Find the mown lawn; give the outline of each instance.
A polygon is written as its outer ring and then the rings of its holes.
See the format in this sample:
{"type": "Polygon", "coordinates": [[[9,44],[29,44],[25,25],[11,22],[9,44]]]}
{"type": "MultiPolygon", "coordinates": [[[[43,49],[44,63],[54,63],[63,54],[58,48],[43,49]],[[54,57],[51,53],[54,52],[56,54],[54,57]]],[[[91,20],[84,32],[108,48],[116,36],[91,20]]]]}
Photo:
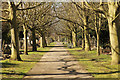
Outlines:
{"type": "MultiPolygon", "coordinates": [[[[34,66],[37,61],[38,63],[40,59],[43,55],[44,54],[52,48],[53,47],[46,47],[44,48],[39,48],[38,47],[37,52],[28,52],[29,55],[20,54],[22,55],[20,55],[23,61],[15,61],[7,59],[6,60],[2,60],[0,61],[2,64],[2,77],[5,78],[21,78],[34,66]]],[[[56,43],[51,43],[50,46],[52,46],[56,43]]]]}
{"type": "Polygon", "coordinates": [[[97,78],[116,78],[120,77],[120,67],[119,67],[120,65],[111,65],[111,55],[108,55],[102,54],[99,56],[97,56],[96,51],[96,50],[91,51],[87,52],[86,52],[82,50],[80,49],[82,48],[75,48],[71,49],[68,49],[71,55],[72,53],[74,57],[79,61],[80,65],[82,65],[88,72],[89,73],[94,77],[97,78]]]}

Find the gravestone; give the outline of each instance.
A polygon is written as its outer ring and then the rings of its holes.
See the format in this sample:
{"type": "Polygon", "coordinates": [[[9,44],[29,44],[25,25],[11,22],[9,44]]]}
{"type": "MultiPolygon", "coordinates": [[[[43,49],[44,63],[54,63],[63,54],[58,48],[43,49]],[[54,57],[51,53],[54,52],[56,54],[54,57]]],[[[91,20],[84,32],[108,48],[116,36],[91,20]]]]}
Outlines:
{"type": "Polygon", "coordinates": [[[69,48],[73,48],[73,44],[71,43],[70,43],[66,46],[69,48]]]}
{"type": "Polygon", "coordinates": [[[92,47],[95,48],[97,47],[97,42],[95,36],[93,36],[92,39],[92,47]]]}

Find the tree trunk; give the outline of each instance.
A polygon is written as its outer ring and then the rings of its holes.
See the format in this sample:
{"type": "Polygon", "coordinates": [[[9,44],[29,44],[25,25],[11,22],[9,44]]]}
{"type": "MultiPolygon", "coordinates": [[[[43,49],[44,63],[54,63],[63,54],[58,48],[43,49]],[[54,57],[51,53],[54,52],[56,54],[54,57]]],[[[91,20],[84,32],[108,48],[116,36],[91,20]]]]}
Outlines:
{"type": "Polygon", "coordinates": [[[23,25],[24,31],[24,54],[27,55],[28,55],[28,51],[27,44],[28,46],[27,35],[27,30],[25,26],[26,25],[23,25]]]}
{"type": "Polygon", "coordinates": [[[2,51],[4,51],[5,44],[5,40],[2,39],[2,51]]]}
{"type": "Polygon", "coordinates": [[[99,37],[99,33],[97,31],[96,35],[97,33],[97,56],[101,55],[100,54],[100,42],[99,37]]]}
{"type": "Polygon", "coordinates": [[[89,17],[85,16],[84,21],[84,32],[85,44],[85,51],[90,51],[91,49],[90,45],[89,36],[88,23],[88,18],[89,17]]]}
{"type": "Polygon", "coordinates": [[[44,39],[41,35],[40,40],[40,47],[43,48],[45,47],[45,44],[44,39]]]}
{"type": "Polygon", "coordinates": [[[40,47],[43,48],[46,46],[47,46],[47,45],[44,33],[42,33],[40,39],[41,43],[40,41],[40,47]]]}
{"type": "Polygon", "coordinates": [[[118,8],[118,4],[114,2],[109,2],[108,6],[109,8],[109,16],[107,17],[108,19],[109,28],[110,40],[111,46],[112,56],[112,60],[111,64],[119,64],[120,62],[120,22],[119,24],[120,19],[120,15],[117,14],[119,14],[120,10],[120,8],[118,8]],[[119,15],[117,17],[116,19],[115,17],[117,16],[115,15],[119,15]],[[113,21],[114,18],[115,20],[113,21]]]}
{"type": "Polygon", "coordinates": [[[41,35],[40,40],[40,47],[43,48],[44,48],[43,41],[43,37],[41,35]]]}
{"type": "Polygon", "coordinates": [[[44,47],[48,46],[47,45],[46,39],[45,38],[45,34],[43,34],[43,35],[44,47]]]}
{"type": "Polygon", "coordinates": [[[100,54],[100,42],[99,37],[101,24],[101,18],[99,18],[99,26],[97,26],[97,15],[96,13],[95,20],[95,29],[97,37],[97,56],[101,55],[100,54]]]}
{"type": "Polygon", "coordinates": [[[71,30],[69,42],[72,43],[72,32],[71,30]]]}
{"type": "Polygon", "coordinates": [[[67,35],[66,40],[67,44],[66,42],[67,45],[69,43],[69,39],[67,35]]]}
{"type": "Polygon", "coordinates": [[[84,35],[84,29],[82,29],[82,50],[86,49],[85,48],[85,44],[84,35]]]}
{"type": "Polygon", "coordinates": [[[47,39],[47,44],[50,45],[50,40],[48,36],[47,39]]]}
{"type": "Polygon", "coordinates": [[[34,27],[32,30],[32,43],[33,41],[32,48],[33,46],[32,51],[37,51],[36,42],[35,29],[34,27]]]}
{"type": "Polygon", "coordinates": [[[58,42],[60,42],[60,36],[58,36],[58,42]]]}
{"type": "Polygon", "coordinates": [[[90,45],[89,36],[88,32],[87,27],[84,27],[84,31],[85,31],[84,35],[85,41],[85,51],[90,51],[91,50],[90,45]]]}
{"type": "Polygon", "coordinates": [[[73,47],[76,47],[77,45],[77,33],[73,31],[72,32],[72,39],[73,47]]]}
{"type": "Polygon", "coordinates": [[[10,6],[12,7],[12,10],[10,12],[10,17],[12,22],[11,23],[11,44],[12,48],[11,52],[12,50],[11,54],[11,58],[12,60],[16,60],[21,61],[21,59],[19,53],[19,39],[17,26],[16,19],[16,9],[15,5],[10,6]]]}

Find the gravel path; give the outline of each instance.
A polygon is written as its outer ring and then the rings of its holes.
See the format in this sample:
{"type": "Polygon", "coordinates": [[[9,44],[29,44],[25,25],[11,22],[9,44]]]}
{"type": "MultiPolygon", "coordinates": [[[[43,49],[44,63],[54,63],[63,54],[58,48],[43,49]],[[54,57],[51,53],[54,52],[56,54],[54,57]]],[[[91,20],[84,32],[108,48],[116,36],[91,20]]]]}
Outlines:
{"type": "Polygon", "coordinates": [[[40,62],[37,63],[27,74],[24,78],[23,80],[35,79],[36,80],[35,78],[39,79],[40,80],[58,80],[56,79],[61,80],[59,79],[64,80],[82,80],[78,78],[83,78],[86,80],[87,80],[89,79],[87,79],[85,79],[86,78],[92,78],[90,79],[89,80],[94,80],[93,79],[92,76],[89,74],[86,73],[88,72],[84,70],[72,56],[73,55],[70,55],[64,47],[63,48],[61,43],[57,43],[55,47],[52,48],[49,52],[45,53],[43,57],[41,58],[40,62]]]}

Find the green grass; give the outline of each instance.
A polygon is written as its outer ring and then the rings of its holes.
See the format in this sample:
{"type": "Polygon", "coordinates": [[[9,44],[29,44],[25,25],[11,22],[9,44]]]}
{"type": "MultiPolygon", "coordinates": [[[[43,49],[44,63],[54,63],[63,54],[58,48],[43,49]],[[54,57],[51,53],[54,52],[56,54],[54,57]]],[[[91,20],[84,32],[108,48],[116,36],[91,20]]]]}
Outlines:
{"type": "Polygon", "coordinates": [[[52,44],[51,42],[49,46],[53,46],[57,43],[56,42],[52,42],[52,44]]]}
{"type": "MultiPolygon", "coordinates": [[[[15,61],[7,59],[6,60],[2,60],[0,61],[2,64],[2,77],[5,78],[21,78],[34,66],[37,61],[38,63],[40,59],[43,55],[44,53],[45,55],[46,51],[49,51],[51,47],[46,47],[44,48],[38,48],[37,51],[39,52],[28,52],[29,55],[20,54],[22,55],[20,55],[23,61],[15,61]]],[[[52,46],[56,43],[51,43],[50,46],[52,45],[52,46]]]]}
{"type": "Polygon", "coordinates": [[[111,65],[111,56],[109,55],[102,54],[99,56],[97,56],[96,51],[96,50],[86,52],[84,51],[80,48],[74,48],[72,49],[68,49],[70,53],[74,55],[75,58],[79,61],[80,65],[82,65],[88,72],[92,74],[93,77],[98,78],[118,78],[118,73],[120,76],[119,72],[120,73],[119,69],[118,69],[120,65],[111,65]]]}

